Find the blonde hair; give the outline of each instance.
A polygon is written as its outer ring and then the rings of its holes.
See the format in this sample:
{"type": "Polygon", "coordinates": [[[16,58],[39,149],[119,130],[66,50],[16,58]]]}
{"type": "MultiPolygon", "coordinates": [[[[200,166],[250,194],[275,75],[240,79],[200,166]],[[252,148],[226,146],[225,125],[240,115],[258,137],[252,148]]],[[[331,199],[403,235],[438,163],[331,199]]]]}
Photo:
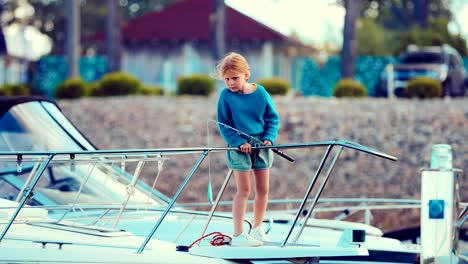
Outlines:
{"type": "Polygon", "coordinates": [[[247,61],[241,54],[233,52],[231,52],[228,54],[217,64],[216,69],[216,74],[218,78],[222,79],[225,73],[230,70],[241,73],[246,73],[250,78],[250,73],[249,66],[247,61]]]}

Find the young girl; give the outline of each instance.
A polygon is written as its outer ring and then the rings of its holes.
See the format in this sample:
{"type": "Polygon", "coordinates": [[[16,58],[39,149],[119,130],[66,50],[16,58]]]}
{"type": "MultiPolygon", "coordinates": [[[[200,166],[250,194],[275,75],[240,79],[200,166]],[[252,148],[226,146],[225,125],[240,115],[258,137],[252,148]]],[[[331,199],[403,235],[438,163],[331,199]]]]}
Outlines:
{"type": "Polygon", "coordinates": [[[269,186],[269,173],[273,160],[273,155],[271,149],[264,149],[252,151],[252,145],[258,145],[258,141],[250,139],[223,125],[225,124],[252,136],[259,140],[265,145],[272,145],[277,135],[279,126],[279,116],[269,95],[263,86],[248,82],[250,75],[249,65],[244,57],[237,53],[230,53],[221,60],[217,67],[218,76],[222,77],[226,86],[220,93],[217,110],[217,118],[221,135],[228,145],[232,147],[238,147],[240,151],[228,151],[227,156],[228,165],[233,171],[236,182],[237,190],[233,202],[232,210],[234,226],[234,234],[231,246],[260,246],[270,241],[261,226],[267,206],[269,186]],[[243,222],[251,187],[250,179],[251,171],[255,172],[255,180],[254,221],[252,230],[249,234],[243,231],[243,222]]]}

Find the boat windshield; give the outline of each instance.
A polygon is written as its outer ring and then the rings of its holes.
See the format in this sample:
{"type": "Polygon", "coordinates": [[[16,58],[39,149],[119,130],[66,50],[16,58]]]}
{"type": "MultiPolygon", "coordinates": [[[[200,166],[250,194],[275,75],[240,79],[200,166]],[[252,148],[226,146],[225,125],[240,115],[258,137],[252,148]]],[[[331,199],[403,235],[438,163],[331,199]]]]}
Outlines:
{"type": "MultiPolygon", "coordinates": [[[[121,172],[117,166],[112,166],[113,164],[97,161],[73,164],[54,161],[49,165],[36,186],[33,198],[28,204],[53,205],[59,205],[84,202],[89,203],[104,204],[118,203],[124,200],[128,194],[127,186],[129,182],[130,175],[121,172]]],[[[93,146],[87,141],[54,104],[47,102],[39,102],[35,101],[16,105],[0,118],[0,152],[33,151],[71,151],[94,150],[93,146]]],[[[18,196],[23,186],[38,163],[28,162],[22,162],[20,171],[16,162],[0,162],[0,197],[15,200],[18,196]]],[[[166,202],[151,194],[155,191],[137,188],[129,200],[127,204],[146,204],[150,206],[161,206],[166,202]]]]}
{"type": "Polygon", "coordinates": [[[410,64],[440,64],[444,63],[444,58],[442,54],[433,52],[414,52],[407,54],[400,59],[401,64],[402,63],[410,64]]]}
{"type": "Polygon", "coordinates": [[[20,104],[13,107],[0,118],[0,151],[28,151],[71,150],[83,150],[83,148],[65,132],[63,128],[59,125],[45,109],[40,102],[31,102],[20,104]]]}

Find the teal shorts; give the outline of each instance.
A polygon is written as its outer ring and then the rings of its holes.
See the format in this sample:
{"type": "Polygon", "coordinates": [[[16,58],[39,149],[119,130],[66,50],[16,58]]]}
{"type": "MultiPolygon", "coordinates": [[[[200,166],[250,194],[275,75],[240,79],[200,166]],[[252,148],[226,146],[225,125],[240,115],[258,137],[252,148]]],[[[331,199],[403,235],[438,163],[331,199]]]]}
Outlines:
{"type": "MultiPolygon", "coordinates": [[[[227,160],[229,169],[241,171],[248,171],[252,169],[268,169],[272,167],[274,156],[273,158],[273,153],[271,149],[262,149],[258,150],[251,151],[251,154],[244,153],[240,151],[236,151],[232,150],[227,152],[227,160]]],[[[257,144],[252,140],[248,142],[253,146],[257,144]]],[[[254,136],[259,139],[260,139],[260,136],[254,136]]]]}

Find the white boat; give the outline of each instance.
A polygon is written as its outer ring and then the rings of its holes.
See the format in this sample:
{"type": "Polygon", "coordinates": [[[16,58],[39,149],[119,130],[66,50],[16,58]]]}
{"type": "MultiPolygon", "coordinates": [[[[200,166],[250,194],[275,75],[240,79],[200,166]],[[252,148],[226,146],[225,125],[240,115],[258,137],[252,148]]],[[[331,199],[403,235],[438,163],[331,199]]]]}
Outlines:
{"type": "MultiPolygon", "coordinates": [[[[125,231],[105,229],[91,226],[82,227],[69,223],[58,224],[55,220],[48,217],[46,209],[28,207],[23,208],[3,238],[0,245],[0,262],[5,263],[233,263],[219,259],[200,257],[176,250],[176,245],[172,243],[154,239],[150,240],[144,252],[138,253],[138,246],[142,244],[144,238],[137,236],[125,231]]],[[[7,209],[0,209],[0,229],[5,230],[9,220],[19,204],[0,198],[0,208],[11,207],[7,209]]]]}
{"type": "MultiPolygon", "coordinates": [[[[72,125],[53,102],[39,98],[29,97],[10,98],[0,97],[0,198],[0,261],[13,262],[43,261],[81,263],[144,263],[148,262],[175,263],[246,263],[306,261],[325,263],[415,263],[423,252],[419,244],[403,242],[394,238],[384,237],[382,231],[367,224],[333,220],[311,219],[313,210],[343,210],[343,208],[324,208],[315,206],[321,202],[330,202],[319,199],[342,149],[347,148],[391,160],[395,157],[355,143],[342,140],[281,145],[273,146],[281,150],[292,148],[325,148],[326,152],[302,200],[296,201],[297,208],[292,212],[278,211],[273,213],[265,225],[274,243],[256,248],[238,248],[227,245],[219,246],[210,245],[212,237],[207,237],[198,243],[193,243],[205,235],[217,231],[227,235],[232,233],[232,222],[228,213],[216,212],[231,173],[227,173],[225,181],[209,211],[198,211],[188,210],[187,205],[178,203],[178,198],[200,165],[210,153],[229,150],[226,148],[177,148],[155,149],[98,150],[72,125]],[[175,157],[179,155],[199,155],[198,159],[173,197],[166,197],[139,179],[141,171],[145,165],[152,163],[158,167],[168,157],[175,157]],[[313,198],[309,198],[320,174],[324,178],[313,198]],[[133,175],[127,172],[133,162],[135,168],[133,175]]],[[[403,205],[398,202],[397,207],[421,208],[421,202],[405,200],[403,205]]],[[[457,222],[460,228],[466,221],[466,203],[460,203],[464,209],[457,222]]],[[[464,261],[462,257],[451,254],[447,257],[451,263],[464,261]]],[[[366,199],[366,202],[379,202],[387,204],[395,200],[366,199]]],[[[373,208],[367,206],[353,209],[369,210],[373,208]]],[[[416,241],[419,235],[406,236],[416,241]]],[[[228,245],[228,238],[223,236],[223,242],[228,245]]],[[[250,221],[246,220],[246,228],[251,227],[250,221]]],[[[154,185],[157,189],[158,170],[154,185]]],[[[336,199],[339,203],[347,201],[336,199]]]]}

